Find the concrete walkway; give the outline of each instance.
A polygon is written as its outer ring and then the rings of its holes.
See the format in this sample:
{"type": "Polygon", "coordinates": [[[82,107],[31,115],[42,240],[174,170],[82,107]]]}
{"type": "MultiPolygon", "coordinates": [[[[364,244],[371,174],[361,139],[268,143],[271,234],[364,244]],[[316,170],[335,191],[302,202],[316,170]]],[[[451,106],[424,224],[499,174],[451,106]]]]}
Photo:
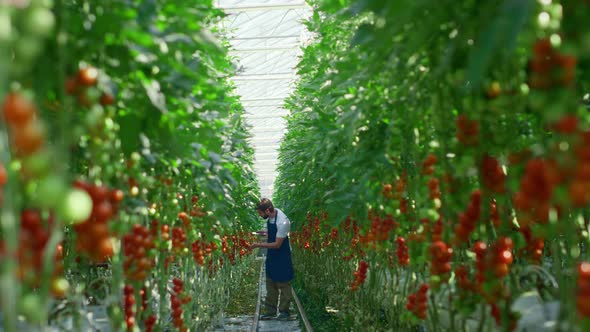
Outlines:
{"type": "MultiPolygon", "coordinates": [[[[271,320],[259,321],[257,332],[298,332],[302,331],[299,318],[297,311],[296,304],[292,301],[290,310],[292,314],[291,319],[287,321],[271,320]]],[[[218,326],[211,330],[214,332],[224,332],[228,331],[253,332],[252,329],[254,315],[242,315],[244,316],[230,317],[225,317],[223,320],[223,326],[218,326]]],[[[266,295],[266,289],[264,265],[263,262],[259,283],[259,297],[263,302],[266,295]]],[[[258,257],[257,260],[264,260],[264,257],[258,257]]]]}

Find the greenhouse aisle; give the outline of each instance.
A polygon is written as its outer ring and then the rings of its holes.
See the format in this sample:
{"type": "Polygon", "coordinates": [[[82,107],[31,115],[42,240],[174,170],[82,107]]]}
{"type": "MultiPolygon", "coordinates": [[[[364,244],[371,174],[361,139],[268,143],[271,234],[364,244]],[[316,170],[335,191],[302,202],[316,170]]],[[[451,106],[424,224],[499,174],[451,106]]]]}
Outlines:
{"type": "MultiPolygon", "coordinates": [[[[301,331],[302,322],[300,320],[301,316],[295,301],[292,301],[290,310],[291,314],[290,320],[282,321],[276,319],[266,320],[255,320],[255,315],[247,315],[229,316],[223,317],[223,322],[219,324],[213,329],[208,330],[211,332],[237,331],[246,332],[297,332],[301,331]]],[[[264,256],[259,256],[255,259],[262,262],[258,279],[257,291],[258,297],[251,300],[256,302],[256,312],[261,312],[266,294],[266,288],[264,256]]]]}

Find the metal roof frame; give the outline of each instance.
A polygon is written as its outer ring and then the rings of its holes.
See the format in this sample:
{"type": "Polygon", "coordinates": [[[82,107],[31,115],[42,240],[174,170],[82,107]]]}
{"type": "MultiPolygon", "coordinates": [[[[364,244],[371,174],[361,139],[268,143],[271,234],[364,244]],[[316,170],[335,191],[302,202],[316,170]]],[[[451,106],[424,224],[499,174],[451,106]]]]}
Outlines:
{"type": "Polygon", "coordinates": [[[273,5],[265,4],[256,4],[241,6],[238,5],[234,6],[226,6],[228,7],[221,6],[220,9],[229,14],[253,11],[269,11],[278,10],[301,9],[305,9],[308,5],[305,3],[298,3],[294,4],[277,4],[273,5]]]}
{"type": "Polygon", "coordinates": [[[228,14],[221,22],[221,30],[225,32],[230,44],[230,54],[239,70],[233,78],[237,93],[245,110],[244,119],[249,126],[251,136],[248,140],[254,149],[254,168],[258,178],[262,196],[272,197],[274,180],[277,174],[278,150],[285,131],[286,117],[290,112],[284,108],[284,99],[290,95],[297,77],[296,70],[299,56],[302,52],[301,46],[307,41],[303,38],[309,38],[309,34],[302,23],[303,19],[311,14],[311,8],[302,0],[217,0],[216,5],[228,14]]]}

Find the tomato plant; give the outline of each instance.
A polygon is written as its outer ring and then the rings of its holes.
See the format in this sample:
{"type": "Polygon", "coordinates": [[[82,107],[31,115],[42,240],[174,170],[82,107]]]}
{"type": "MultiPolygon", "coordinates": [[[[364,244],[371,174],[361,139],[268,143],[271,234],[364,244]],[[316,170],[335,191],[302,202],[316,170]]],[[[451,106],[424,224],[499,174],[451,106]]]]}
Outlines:
{"type": "Polygon", "coordinates": [[[541,329],[541,319],[530,318],[556,305],[549,321],[564,330],[587,330],[586,305],[579,292],[585,292],[583,266],[588,260],[589,183],[586,176],[586,141],[590,123],[588,111],[589,28],[581,26],[589,5],[587,1],[448,1],[438,4],[411,1],[313,0],[314,13],[305,24],[317,37],[304,49],[298,69],[300,80],[285,104],[289,111],[288,130],[282,143],[275,201],[302,222],[294,235],[296,270],[306,271],[297,282],[323,308],[328,306],[337,310],[335,330],[409,330],[422,326],[433,331],[464,331],[541,329]],[[534,298],[539,302],[534,308],[523,308],[523,303],[534,298]],[[382,227],[388,219],[393,227],[382,227]]]}
{"type": "Polygon", "coordinates": [[[0,309],[5,331],[16,331],[16,317],[23,313],[27,324],[44,327],[72,319],[79,331],[85,329],[81,313],[96,305],[107,309],[112,330],[203,330],[227,303],[228,277],[240,271],[249,253],[250,231],[259,226],[254,211],[258,189],[252,169],[253,155],[243,117],[244,111],[228,79],[233,70],[226,50],[208,37],[222,13],[206,0],[194,5],[181,1],[134,2],[81,0],[13,2],[0,4],[0,208],[2,223],[0,230],[0,270],[3,282],[0,309]],[[65,305],[66,311],[43,310],[65,305]]]}

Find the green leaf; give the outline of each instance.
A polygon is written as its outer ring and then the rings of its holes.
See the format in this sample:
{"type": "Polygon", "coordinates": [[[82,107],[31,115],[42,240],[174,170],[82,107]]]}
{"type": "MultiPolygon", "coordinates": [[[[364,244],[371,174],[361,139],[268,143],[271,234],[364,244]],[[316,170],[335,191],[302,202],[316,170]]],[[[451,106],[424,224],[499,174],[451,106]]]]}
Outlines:
{"type": "Polygon", "coordinates": [[[532,12],[532,9],[535,4],[534,0],[505,0],[500,13],[481,33],[477,39],[474,48],[471,52],[467,69],[467,81],[471,89],[478,89],[485,74],[490,65],[492,59],[501,51],[505,51],[509,52],[513,50],[519,33],[524,27],[526,21],[532,12]]]}
{"type": "Polygon", "coordinates": [[[124,116],[120,116],[117,120],[119,124],[120,128],[119,133],[119,138],[121,142],[121,147],[123,151],[126,155],[130,155],[131,153],[139,150],[140,144],[140,133],[142,129],[140,118],[136,115],[131,113],[124,116]]]}

